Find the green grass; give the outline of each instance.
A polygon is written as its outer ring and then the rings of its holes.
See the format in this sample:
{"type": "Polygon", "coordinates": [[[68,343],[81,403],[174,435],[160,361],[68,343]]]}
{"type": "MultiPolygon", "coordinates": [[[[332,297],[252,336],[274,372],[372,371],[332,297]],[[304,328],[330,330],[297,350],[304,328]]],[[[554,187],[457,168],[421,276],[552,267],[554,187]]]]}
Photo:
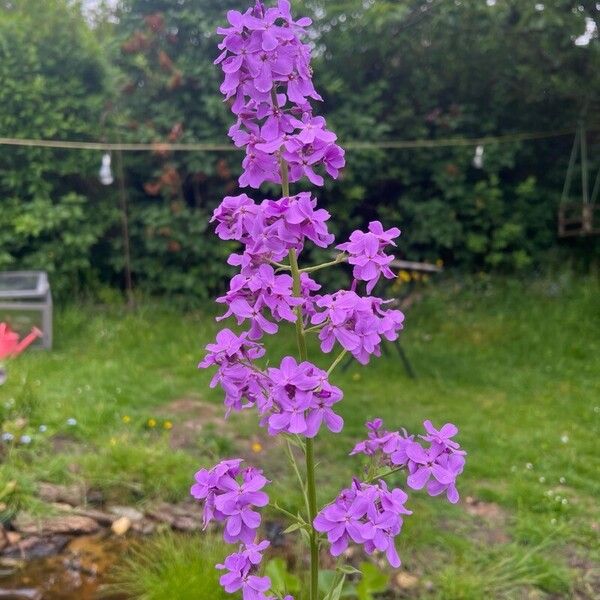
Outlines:
{"type": "Polygon", "coordinates": [[[162,534],[151,541],[142,544],[130,551],[124,560],[116,567],[111,576],[112,582],[105,586],[104,591],[107,598],[124,595],[137,600],[164,600],[168,599],[187,600],[226,600],[229,596],[219,585],[220,572],[213,568],[215,564],[221,563],[228,552],[224,544],[216,541],[209,536],[175,536],[171,534],[162,534]]]}
{"type": "MultiPolygon", "coordinates": [[[[450,281],[428,289],[422,302],[408,312],[403,344],[419,376],[415,381],[407,378],[394,352],[364,368],[354,364],[347,372],[337,369],[332,379],[346,392],[341,411],[347,424],[341,436],[320,436],[315,444],[319,463],[319,502],[324,503],[361,468],[359,459],[346,457],[355,440],[363,438],[363,421],[380,415],[388,426],[417,431],[426,417],[439,424],[450,420],[460,426],[459,440],[470,456],[459,488],[464,500],[469,496],[494,508],[496,516],[491,521],[471,515],[463,500],[457,507],[419,493],[410,494],[414,516],[407,518],[400,547],[405,567],[421,579],[416,597],[454,598],[519,597],[530,587],[565,599],[578,593],[584,572],[571,570],[573,563],[591,569],[600,559],[598,532],[600,486],[598,448],[600,413],[600,286],[597,281],[564,275],[553,280],[521,282],[487,278],[465,284],[450,281]]],[[[208,389],[211,374],[195,370],[203,348],[217,330],[211,316],[198,312],[183,315],[164,305],[147,305],[130,314],[121,308],[69,307],[56,314],[56,349],[51,353],[29,353],[11,366],[9,383],[0,390],[8,430],[17,432],[15,418],[24,415],[29,419],[24,431],[35,436],[31,447],[13,446],[0,466],[0,487],[16,479],[18,491],[8,496],[9,506],[40,510],[32,495],[36,480],[66,481],[81,480],[103,489],[109,498],[145,503],[153,498],[185,499],[195,469],[240,451],[246,455],[259,431],[253,418],[234,419],[222,428],[218,421],[198,432],[197,442],[177,451],[169,449],[170,432],[161,428],[167,418],[179,429],[190,416],[164,407],[181,398],[196,398],[215,406],[215,419],[220,416],[220,391],[208,389]],[[146,426],[149,418],[158,420],[155,429],[146,426]],[[43,423],[49,430],[42,435],[36,430],[43,423]],[[68,418],[76,418],[76,427],[65,425],[68,418]]],[[[254,458],[273,480],[271,496],[290,509],[300,501],[278,448],[270,448],[266,440],[265,451],[254,458]]],[[[270,344],[273,358],[295,351],[291,330],[270,344]]]]}

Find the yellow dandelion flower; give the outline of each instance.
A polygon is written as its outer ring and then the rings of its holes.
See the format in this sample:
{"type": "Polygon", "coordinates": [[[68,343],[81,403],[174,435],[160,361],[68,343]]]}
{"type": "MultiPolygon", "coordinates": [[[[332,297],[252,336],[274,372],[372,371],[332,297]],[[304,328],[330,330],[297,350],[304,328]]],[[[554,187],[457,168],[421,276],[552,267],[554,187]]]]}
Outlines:
{"type": "Polygon", "coordinates": [[[168,420],[163,423],[163,428],[166,430],[171,430],[173,427],[173,423],[170,421],[168,420]]]}
{"type": "Polygon", "coordinates": [[[251,448],[252,452],[256,454],[262,452],[263,448],[262,444],[260,442],[256,441],[252,443],[251,448]]]}
{"type": "Polygon", "coordinates": [[[122,417],[122,419],[123,423],[127,424],[131,422],[131,417],[127,415],[126,415],[122,417]]]}
{"type": "Polygon", "coordinates": [[[405,282],[410,282],[411,280],[411,276],[409,272],[405,270],[401,270],[399,273],[399,277],[400,281],[405,282]]]}
{"type": "Polygon", "coordinates": [[[444,261],[440,258],[438,258],[435,262],[436,266],[438,267],[442,267],[444,265],[444,261]]]}
{"type": "Polygon", "coordinates": [[[148,427],[153,428],[155,428],[157,424],[156,420],[153,418],[149,418],[147,422],[148,427]]]}
{"type": "Polygon", "coordinates": [[[112,446],[116,446],[117,444],[117,439],[114,437],[113,436],[110,440],[110,445],[112,446]]]}

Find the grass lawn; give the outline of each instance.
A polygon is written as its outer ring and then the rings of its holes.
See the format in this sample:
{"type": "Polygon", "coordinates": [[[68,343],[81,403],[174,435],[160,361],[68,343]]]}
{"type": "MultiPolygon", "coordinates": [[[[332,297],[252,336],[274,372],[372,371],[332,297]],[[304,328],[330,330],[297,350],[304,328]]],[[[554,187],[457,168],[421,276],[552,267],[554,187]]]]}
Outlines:
{"type": "MultiPolygon", "coordinates": [[[[438,426],[449,420],[460,426],[459,442],[470,453],[459,488],[463,500],[456,506],[414,491],[409,496],[414,515],[406,519],[400,545],[404,574],[415,575],[419,580],[399,579],[407,595],[420,598],[595,597],[600,593],[600,511],[597,503],[600,496],[600,283],[563,276],[550,280],[527,282],[487,279],[462,285],[451,281],[427,289],[422,302],[409,310],[403,341],[419,379],[409,380],[394,352],[364,368],[354,363],[347,371],[336,370],[332,378],[346,392],[340,411],[347,424],[342,434],[317,438],[319,504],[325,503],[360,470],[361,459],[346,456],[356,440],[364,438],[363,422],[380,415],[388,427],[420,431],[422,421],[428,417],[438,426]]],[[[301,505],[280,448],[257,427],[253,413],[223,423],[220,393],[207,387],[211,374],[194,368],[217,329],[211,317],[199,312],[181,314],[165,304],[144,306],[131,314],[117,307],[72,306],[56,313],[56,347],[52,353],[30,352],[11,365],[9,383],[0,389],[6,431],[33,436],[32,444],[7,446],[0,470],[0,492],[9,512],[18,507],[42,511],[34,496],[36,481],[85,481],[116,501],[145,503],[154,498],[185,500],[195,469],[239,452],[264,468],[274,481],[269,490],[272,498],[290,509],[301,505]]],[[[271,347],[273,360],[295,350],[291,329],[271,347]]]]}

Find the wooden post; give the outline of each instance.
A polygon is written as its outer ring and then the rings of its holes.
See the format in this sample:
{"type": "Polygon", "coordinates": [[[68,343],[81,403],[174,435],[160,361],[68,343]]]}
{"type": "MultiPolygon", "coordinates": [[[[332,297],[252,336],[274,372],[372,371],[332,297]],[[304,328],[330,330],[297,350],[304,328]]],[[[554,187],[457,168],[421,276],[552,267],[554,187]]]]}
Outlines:
{"type": "Polygon", "coordinates": [[[125,184],[122,151],[117,149],[117,170],[121,218],[123,245],[125,285],[127,298],[127,304],[129,308],[134,307],[135,303],[133,292],[130,245],[128,216],[127,203],[127,194],[125,184]]]}

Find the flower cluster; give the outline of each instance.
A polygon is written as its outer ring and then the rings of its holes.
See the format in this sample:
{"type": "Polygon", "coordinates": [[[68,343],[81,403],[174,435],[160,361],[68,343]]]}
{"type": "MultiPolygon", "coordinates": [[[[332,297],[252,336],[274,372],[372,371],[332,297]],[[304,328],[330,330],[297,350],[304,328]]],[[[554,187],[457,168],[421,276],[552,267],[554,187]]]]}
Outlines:
{"type": "Polygon", "coordinates": [[[427,448],[404,431],[389,432],[382,429],[383,423],[380,418],[367,423],[368,439],[356,445],[351,454],[364,454],[370,456],[380,454],[384,463],[399,469],[405,468],[408,474],[407,485],[416,490],[426,488],[429,495],[435,496],[445,493],[450,503],[458,503],[459,497],[455,482],[464,469],[466,452],[460,449],[459,444],[452,439],[458,432],[458,428],[453,424],[447,423],[438,431],[428,419],[423,423],[426,433],[418,437],[429,444],[427,448]]]}
{"type": "Polygon", "coordinates": [[[202,469],[195,474],[195,482],[190,491],[192,496],[204,503],[203,520],[205,529],[212,520],[225,522],[224,539],[229,543],[243,542],[248,544],[254,541],[256,533],[261,521],[260,514],[252,509],[256,507],[264,507],[268,502],[268,495],[260,490],[269,482],[258,469],[250,467],[241,470],[242,459],[235,459],[221,462],[210,470],[202,469]]]}
{"type": "MultiPolygon", "coordinates": [[[[227,571],[219,580],[226,592],[231,593],[241,591],[243,600],[277,600],[274,596],[264,595],[271,589],[271,581],[269,577],[256,575],[257,567],[262,560],[262,554],[270,545],[268,541],[264,541],[257,544],[247,544],[239,549],[239,551],[226,557],[223,564],[216,565],[216,569],[227,571]]],[[[282,600],[293,600],[292,596],[287,595],[282,600]]]]}
{"type": "Polygon", "coordinates": [[[323,422],[333,433],[339,433],[343,427],[343,419],[332,410],[332,406],[343,398],[342,391],[328,382],[327,373],[307,361],[298,364],[293,357],[284,357],[279,368],[270,368],[268,372],[271,383],[268,408],[270,415],[268,419],[269,433],[273,435],[282,432],[302,435],[309,438],[316,436],[323,422]]]}
{"type": "Polygon", "coordinates": [[[251,467],[241,468],[242,459],[223,460],[211,469],[202,469],[195,474],[195,482],[190,491],[193,497],[203,502],[203,521],[205,529],[212,520],[225,522],[224,538],[227,543],[240,543],[238,551],[228,556],[222,565],[217,565],[217,569],[229,571],[221,577],[220,581],[225,590],[231,593],[241,590],[244,600],[275,600],[264,594],[271,586],[270,578],[256,576],[257,568],[262,559],[262,554],[269,545],[268,541],[256,542],[256,534],[261,521],[260,514],[253,509],[268,504],[268,495],[261,490],[268,482],[260,470],[251,467]]]}
{"type": "Polygon", "coordinates": [[[349,254],[348,262],[353,266],[354,279],[367,282],[366,290],[369,294],[382,276],[389,279],[396,278],[389,266],[394,257],[383,252],[387,245],[396,245],[393,240],[400,235],[400,230],[395,227],[385,231],[380,221],[374,221],[369,224],[368,233],[357,230],[352,233],[348,242],[338,245],[337,249],[343,250],[349,254]]]}
{"type": "Polygon", "coordinates": [[[330,551],[333,556],[339,556],[348,546],[350,541],[363,545],[366,552],[370,554],[377,550],[385,553],[390,565],[396,568],[400,566],[400,560],[395,547],[395,538],[401,531],[404,515],[413,514],[404,506],[408,496],[400,489],[389,490],[385,482],[380,480],[374,485],[354,480],[351,487],[342,491],[335,501],[321,510],[314,521],[314,526],[317,531],[326,533],[331,546],[330,551]]]}
{"type": "Polygon", "coordinates": [[[403,327],[404,315],[400,310],[384,310],[385,301],[375,297],[361,297],[353,291],[346,291],[342,290],[332,294],[323,295],[316,300],[317,311],[311,317],[311,323],[324,325],[319,334],[322,352],[330,353],[336,341],[362,364],[367,364],[371,355],[380,356],[380,345],[383,337],[389,341],[397,340],[398,332],[403,327]]]}
{"type": "Polygon", "coordinates": [[[326,224],[331,215],[325,210],[316,208],[317,201],[308,193],[300,193],[295,196],[283,198],[279,200],[264,200],[261,204],[257,204],[245,194],[234,197],[226,197],[215,210],[211,222],[217,222],[216,233],[222,240],[236,240],[244,245],[244,251],[242,255],[233,254],[229,260],[230,264],[241,267],[241,273],[245,275],[254,273],[265,263],[281,261],[294,248],[298,253],[303,249],[306,238],[321,248],[327,248],[335,239],[328,231],[326,224]]]}
{"type": "Polygon", "coordinates": [[[283,357],[279,368],[272,367],[263,373],[249,361],[264,354],[264,347],[249,340],[246,332],[238,336],[227,328],[217,334],[216,342],[207,346],[208,354],[199,366],[218,365],[218,370],[211,383],[213,387],[220,383],[225,392],[225,401],[228,411],[256,407],[261,417],[261,424],[268,426],[269,434],[274,435],[282,432],[314,437],[324,422],[331,432],[340,432],[343,426],[343,419],[331,409],[343,396],[342,391],[329,383],[327,373],[308,361],[298,364],[293,357],[283,357]]]}
{"type": "Polygon", "coordinates": [[[345,163],[343,150],[336,144],[336,135],[327,129],[324,118],[313,116],[310,100],[321,100],[312,83],[310,63],[311,56],[310,47],[300,41],[311,21],[307,18],[292,20],[289,0],[279,0],[278,6],[266,9],[260,0],[243,14],[237,11],[229,11],[227,15],[229,26],[216,31],[224,38],[218,47],[223,51],[214,63],[221,65],[224,75],[221,91],[230,102],[232,111],[237,117],[237,121],[230,129],[229,134],[236,146],[245,148],[244,170],[239,185],[257,188],[264,182],[281,183],[279,159],[283,159],[289,167],[289,181],[295,182],[305,176],[315,185],[323,185],[324,179],[315,170],[320,164],[331,177],[336,177],[345,163]]]}

